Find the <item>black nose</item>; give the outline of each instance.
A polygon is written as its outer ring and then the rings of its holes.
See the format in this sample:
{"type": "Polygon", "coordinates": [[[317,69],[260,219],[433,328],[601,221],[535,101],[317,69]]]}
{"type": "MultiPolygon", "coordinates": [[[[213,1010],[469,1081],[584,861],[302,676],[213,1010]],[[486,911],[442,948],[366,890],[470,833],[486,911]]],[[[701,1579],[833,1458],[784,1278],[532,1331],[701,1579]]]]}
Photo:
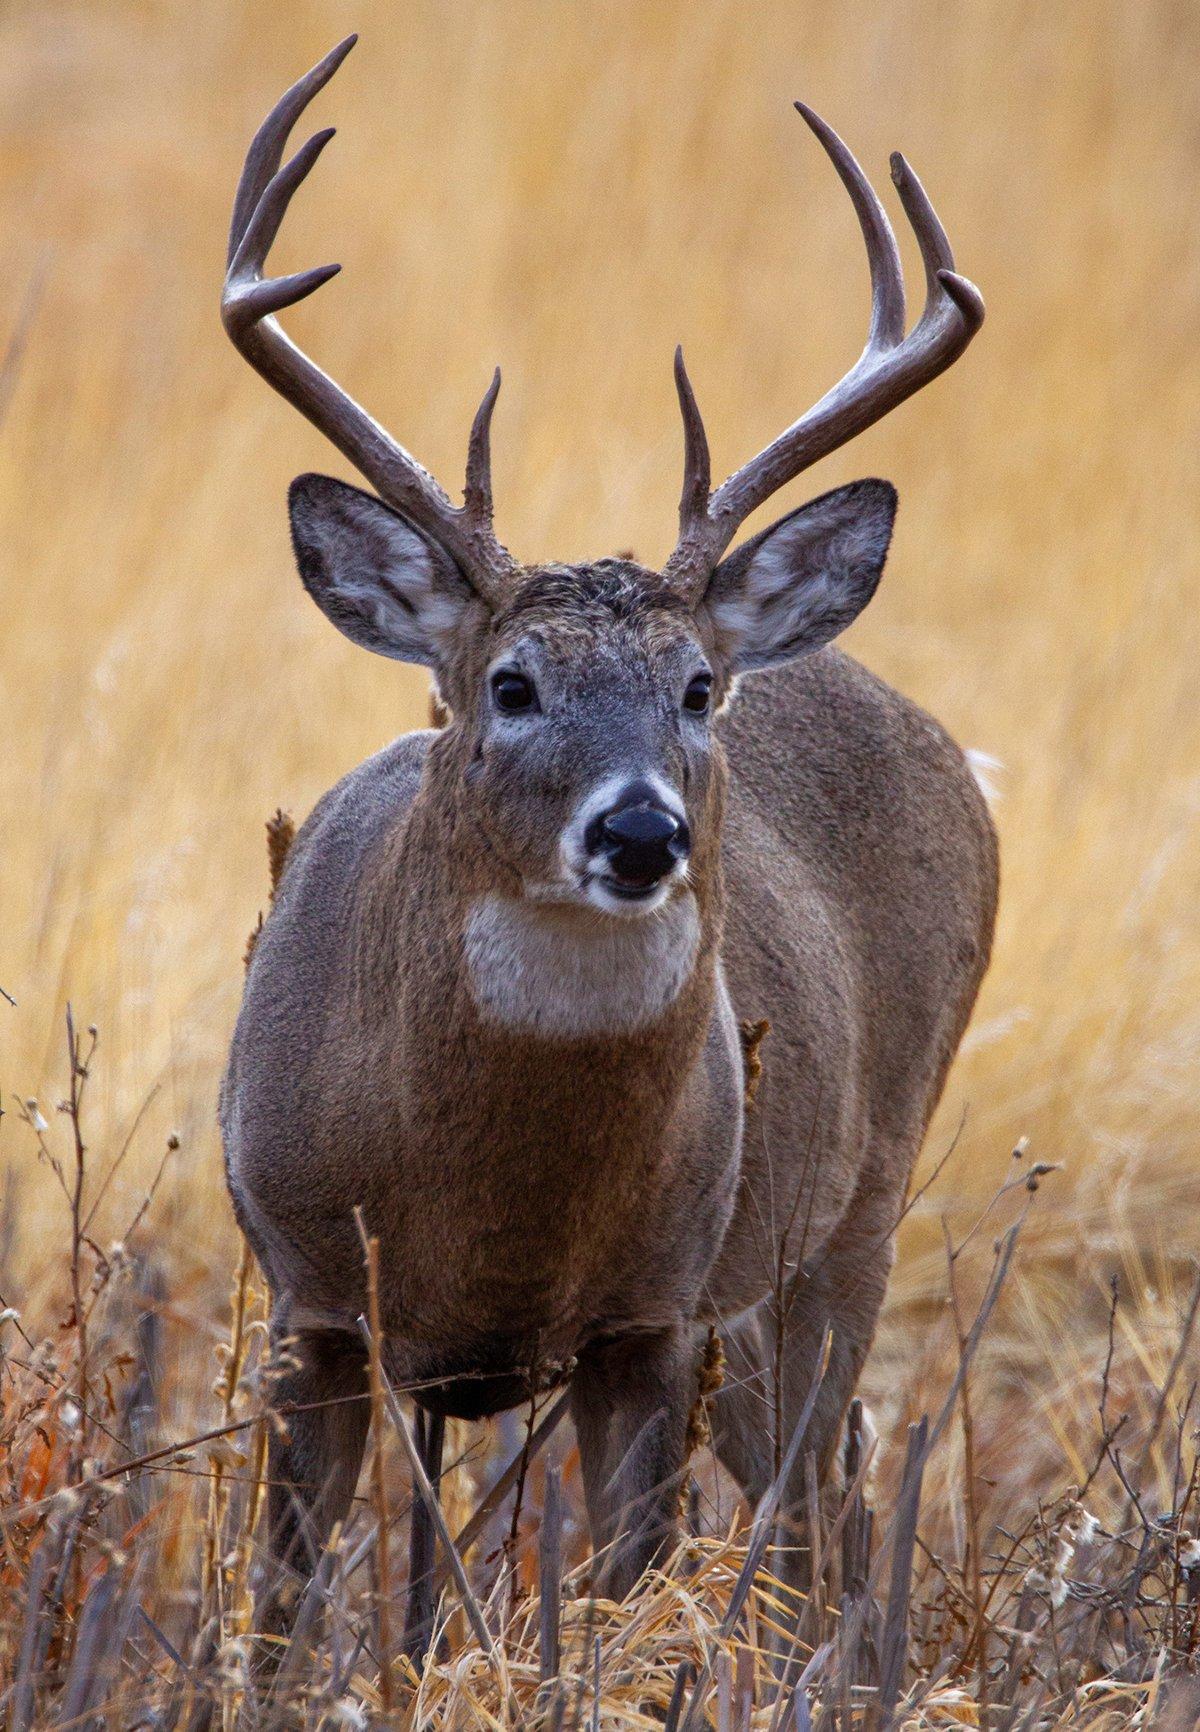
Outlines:
{"type": "Polygon", "coordinates": [[[689,852],[690,838],[686,822],[658,802],[644,785],[640,788],[635,784],[612,809],[597,817],[589,827],[587,842],[589,853],[602,851],[607,855],[608,870],[613,877],[630,885],[649,886],[666,876],[689,852]]]}

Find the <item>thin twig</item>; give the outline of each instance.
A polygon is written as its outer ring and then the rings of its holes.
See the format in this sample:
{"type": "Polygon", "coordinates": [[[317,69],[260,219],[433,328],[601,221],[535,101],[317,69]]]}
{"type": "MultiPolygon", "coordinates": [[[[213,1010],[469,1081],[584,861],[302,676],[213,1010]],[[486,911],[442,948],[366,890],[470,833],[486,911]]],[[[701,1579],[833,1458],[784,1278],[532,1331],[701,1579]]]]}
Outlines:
{"type": "Polygon", "coordinates": [[[384,1376],[382,1368],[382,1338],[378,1290],[379,1243],[377,1236],[368,1234],[361,1208],[356,1206],[354,1213],[365,1256],[367,1280],[369,1326],[365,1331],[369,1354],[369,1377],[371,1402],[372,1482],[377,1528],[376,1634],[380,1666],[380,1697],[384,1715],[390,1715],[393,1707],[390,1626],[391,1592],[387,1495],[383,1449],[385,1434],[384,1399],[384,1376]]]}
{"type": "Polygon", "coordinates": [[[988,1725],[986,1621],[982,1580],[982,1543],[977,1478],[975,1437],[969,1369],[962,1364],[967,1340],[958,1285],[958,1254],[954,1249],[948,1222],[943,1215],[942,1225],[946,1254],[949,1297],[961,1374],[960,1415],[964,1454],[964,1487],[968,1532],[967,1540],[973,1614],[973,1625],[959,1661],[959,1670],[965,1674],[970,1665],[977,1645],[979,1649],[979,1683],[981,1724],[988,1725]]]}

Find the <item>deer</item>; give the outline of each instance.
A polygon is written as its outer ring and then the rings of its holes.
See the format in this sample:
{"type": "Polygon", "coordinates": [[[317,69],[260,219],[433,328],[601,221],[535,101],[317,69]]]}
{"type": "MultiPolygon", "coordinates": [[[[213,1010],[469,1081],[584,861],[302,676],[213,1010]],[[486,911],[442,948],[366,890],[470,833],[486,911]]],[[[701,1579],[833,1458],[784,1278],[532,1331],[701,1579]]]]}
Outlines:
{"type": "Polygon", "coordinates": [[[435,1479],[445,1418],[484,1419],[551,1389],[568,1392],[592,1543],[618,1599],[673,1548],[701,1345],[716,1329],[728,1366],[710,1418],[716,1455],[753,1506],[775,1483],[774,1404],[788,1440],[811,1388],[803,1446],[781,1490],[781,1515],[802,1529],[808,1455],[824,1483],[878,1322],[912,1170],[990,957],[998,887],[997,843],[987,804],[963,752],[933,719],[833,645],[876,593],[889,547],[898,495],[879,478],[836,487],[732,546],[743,521],[787,484],[926,386],[965,351],[984,315],[919,179],[897,153],[892,177],[924,262],[926,305],[910,330],[898,247],[885,209],[845,143],[812,109],[796,104],[849,194],[866,246],[872,294],[867,346],[839,384],[715,489],[705,426],[680,350],[673,364],[685,445],[678,542],[660,571],[627,557],[522,566],[494,531],[490,447],[497,369],[470,428],[462,505],[286,336],[276,318],[334,276],[337,264],[273,278],[266,260],[291,201],[333,133],[320,130],[284,162],[290,131],[353,47],[350,36],[279,99],[251,143],[235,199],[221,317],[242,357],[325,436],[374,491],[305,473],[289,489],[290,526],[301,582],[326,617],[357,646],[431,671],[448,723],[402,735],[325,793],[299,832],[249,966],[219,1108],[229,1193],[271,1292],[271,1336],[289,1345],[272,1395],[286,1419],[270,1438],[269,1553],[302,1579],[352,1505],[369,1427],[366,1289],[357,1212],[378,1243],[380,1350],[393,1386],[412,1395],[435,1479]],[[769,1019],[765,1073],[747,1121],[741,1024],[769,1019]],[[788,1327],[782,1349],[770,1326],[775,1245],[788,1275],[788,1327]]]}

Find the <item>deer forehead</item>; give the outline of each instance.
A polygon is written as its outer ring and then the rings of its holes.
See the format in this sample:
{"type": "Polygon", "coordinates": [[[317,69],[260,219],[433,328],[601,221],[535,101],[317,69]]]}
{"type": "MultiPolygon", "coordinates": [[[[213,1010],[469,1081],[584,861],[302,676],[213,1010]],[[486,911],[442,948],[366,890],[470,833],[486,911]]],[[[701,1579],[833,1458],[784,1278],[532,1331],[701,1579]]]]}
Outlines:
{"type": "Polygon", "coordinates": [[[696,639],[690,610],[658,575],[628,561],[612,559],[581,566],[550,565],[531,571],[510,603],[496,616],[492,640],[500,646],[530,635],[550,649],[569,656],[599,645],[611,646],[623,642],[653,655],[696,639]]]}

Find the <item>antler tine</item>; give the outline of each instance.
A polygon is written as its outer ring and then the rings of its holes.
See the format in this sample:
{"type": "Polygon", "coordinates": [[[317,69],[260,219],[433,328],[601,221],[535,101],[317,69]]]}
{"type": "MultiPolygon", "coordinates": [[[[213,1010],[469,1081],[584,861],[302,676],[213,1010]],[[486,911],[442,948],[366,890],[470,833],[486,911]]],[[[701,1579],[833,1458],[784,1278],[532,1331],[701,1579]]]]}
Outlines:
{"type": "Polygon", "coordinates": [[[797,100],[794,106],[829,156],[850,197],[860,225],[867,252],[872,288],[872,313],[866,349],[891,348],[904,339],[906,307],[902,266],[892,226],[882,205],[860,165],[836,132],[808,106],[797,100]]]}
{"type": "Polygon", "coordinates": [[[482,523],[491,523],[493,516],[493,500],[490,461],[490,431],[492,415],[501,385],[501,370],[496,366],[492,379],[476,413],[469,437],[464,498],[466,509],[482,523]]]}
{"type": "Polygon", "coordinates": [[[327,54],[320,62],[286,91],[262,123],[249,147],[235,198],[227,257],[231,263],[247,225],[267,185],[278,169],[287,139],[296,122],[317,93],[329,82],[357,42],[357,33],[352,33],[327,54]]]}
{"type": "Polygon", "coordinates": [[[493,532],[490,469],[490,419],[499,385],[498,371],[476,416],[471,435],[464,506],[456,509],[437,481],[283,333],[272,315],[310,295],[341,268],[335,264],[275,279],[263,276],[267,257],[293,197],[333,134],[332,127],[315,134],[281,167],[288,135],[310,101],[328,83],[357,40],[351,35],[287,91],[271,111],[252,141],[235,198],[228,268],[222,299],[222,319],[231,340],[252,366],[326,436],[357,467],[383,498],[446,548],[481,595],[495,606],[504,601],[515,566],[493,532]]]}
{"type": "Polygon", "coordinates": [[[310,137],[284,167],[276,170],[264,188],[245,225],[240,240],[229,261],[228,274],[236,280],[250,271],[260,273],[295,192],[306,178],[326,145],[335,135],[336,128],[328,127],[310,137]]]}
{"type": "Polygon", "coordinates": [[[892,179],[919,244],[926,275],[927,303],[937,294],[937,274],[939,270],[954,270],[954,258],[949,239],[918,178],[900,151],[891,153],[889,161],[892,179]]]}
{"type": "MultiPolygon", "coordinates": [[[[893,231],[879,200],[850,151],[832,128],[801,102],[795,105],[828,154],[852,200],[866,244],[872,287],[872,312],[867,342],[861,356],[842,380],[774,441],[709,495],[696,484],[696,440],[703,440],[703,426],[684,372],[678,388],[685,426],[685,478],[679,541],[664,571],[692,603],[700,598],[712,571],[742,522],[784,484],[881,418],[953,363],[967,346],[982,322],[985,307],[976,287],[956,272],[948,239],[917,177],[898,154],[892,157],[893,178],[921,250],[927,281],[927,303],[917,326],[905,336],[905,302],[902,270],[893,231]]],[[[682,362],[677,359],[677,383],[681,378],[682,362]]]]}
{"type": "Polygon", "coordinates": [[[677,392],[684,429],[685,447],[684,479],[680,504],[681,533],[694,516],[706,513],[711,484],[711,468],[709,447],[701,413],[686,369],[681,344],[675,350],[674,371],[677,392]]]}
{"type": "Polygon", "coordinates": [[[967,342],[983,322],[985,311],[982,297],[972,282],[955,271],[954,255],[948,237],[919,179],[900,152],[894,152],[890,159],[892,178],[919,245],[926,274],[927,298],[922,320],[943,307],[947,295],[968,325],[967,342]]]}

